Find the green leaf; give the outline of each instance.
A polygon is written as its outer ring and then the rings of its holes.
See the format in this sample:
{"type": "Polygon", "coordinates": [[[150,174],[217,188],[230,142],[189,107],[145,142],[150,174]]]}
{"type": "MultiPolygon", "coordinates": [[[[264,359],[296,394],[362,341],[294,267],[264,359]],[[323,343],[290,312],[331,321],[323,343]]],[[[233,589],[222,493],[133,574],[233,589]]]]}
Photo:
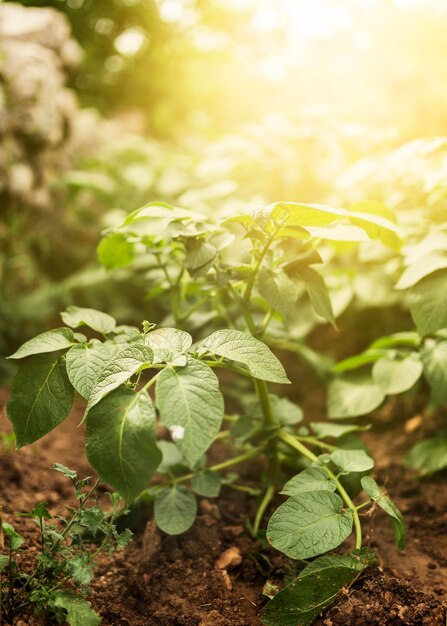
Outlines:
{"type": "MultiPolygon", "coordinates": [[[[287,398],[277,396],[273,394],[269,394],[272,412],[277,420],[284,425],[293,425],[302,421],[303,417],[303,413],[302,409],[287,398]]],[[[262,411],[259,415],[262,416],[262,411]]]]}
{"type": "Polygon", "coordinates": [[[16,551],[22,546],[25,541],[24,537],[15,531],[14,527],[10,523],[2,522],[0,526],[1,532],[6,535],[9,539],[9,544],[12,551],[16,551]]]}
{"type": "Polygon", "coordinates": [[[104,334],[109,334],[115,329],[116,323],[115,319],[111,316],[105,313],[89,308],[82,308],[75,306],[69,306],[67,310],[61,313],[62,321],[72,328],[76,328],[80,326],[85,325],[98,332],[104,334]]]}
{"type": "Polygon", "coordinates": [[[165,488],[156,494],[154,506],[154,516],[158,527],[167,534],[176,535],[183,533],[191,527],[195,520],[197,513],[197,502],[195,496],[185,485],[172,488],[165,488]]]}
{"type": "Polygon", "coordinates": [[[331,367],[331,371],[338,374],[357,369],[375,362],[380,359],[387,356],[388,352],[387,350],[369,349],[368,350],[360,354],[349,357],[337,363],[331,367]]]}
{"type": "Polygon", "coordinates": [[[366,454],[364,450],[358,449],[359,450],[338,449],[331,453],[330,456],[331,460],[342,470],[342,473],[363,472],[370,470],[374,467],[374,460],[366,454]]]}
{"type": "Polygon", "coordinates": [[[359,371],[347,374],[330,382],[328,390],[328,414],[330,418],[342,418],[358,416],[368,414],[379,406],[385,398],[385,394],[379,385],[375,384],[370,376],[359,371]]]}
{"type": "Polygon", "coordinates": [[[322,611],[330,606],[341,592],[353,582],[365,566],[361,559],[352,556],[332,555],[325,555],[316,559],[301,571],[298,577],[286,587],[275,595],[273,599],[265,606],[260,615],[261,622],[266,626],[304,626],[311,623],[322,611]]]}
{"type": "Polygon", "coordinates": [[[161,440],[157,442],[157,446],[161,452],[162,456],[161,462],[157,470],[157,473],[165,474],[171,472],[176,466],[186,466],[186,462],[182,454],[175,444],[169,441],[161,440]]]}
{"type": "Polygon", "coordinates": [[[137,393],[124,388],[114,391],[89,411],[87,419],[86,450],[89,460],[104,481],[112,485],[120,494],[126,502],[131,502],[149,483],[161,460],[161,454],[155,442],[155,410],[149,396],[144,392],[137,393]]]}
{"type": "Polygon", "coordinates": [[[291,496],[306,492],[319,491],[327,491],[334,492],[336,489],[336,485],[334,481],[330,479],[326,471],[319,465],[312,465],[301,472],[288,481],[284,486],[280,494],[291,496]]]}
{"type": "Polygon", "coordinates": [[[13,425],[18,448],[32,443],[46,434],[58,425],[67,417],[73,402],[73,390],[67,375],[64,362],[51,354],[35,355],[30,357],[20,365],[12,386],[12,391],[7,407],[7,414],[13,425]]]}
{"type": "Polygon", "coordinates": [[[94,562],[86,554],[78,553],[67,562],[67,569],[72,579],[81,586],[88,586],[94,578],[94,562]]]}
{"type": "Polygon", "coordinates": [[[384,493],[380,489],[375,480],[368,476],[364,476],[361,480],[362,487],[369,497],[377,503],[391,518],[391,522],[395,539],[396,545],[399,550],[404,550],[406,539],[406,528],[404,519],[400,511],[390,498],[384,493]]]}
{"type": "Polygon", "coordinates": [[[310,426],[315,434],[319,437],[327,437],[336,439],[342,437],[347,434],[358,431],[362,431],[369,430],[370,425],[365,426],[353,425],[339,424],[335,424],[328,422],[311,422],[310,426]]]}
{"type": "Polygon", "coordinates": [[[9,564],[10,560],[8,556],[0,554],[0,574],[9,564]]]}
{"type": "Polygon", "coordinates": [[[267,530],[267,539],[272,546],[292,558],[299,559],[305,559],[313,557],[338,547],[351,533],[353,521],[352,514],[348,511],[343,511],[343,501],[339,496],[328,491],[314,491],[293,496],[275,511],[269,522],[267,530]]]}
{"type": "Polygon", "coordinates": [[[370,349],[374,349],[393,348],[399,346],[403,346],[415,348],[419,348],[420,338],[416,332],[409,331],[405,332],[401,332],[381,337],[373,342],[370,347],[370,349]]]}
{"type": "Polygon", "coordinates": [[[74,344],[75,344],[75,338],[72,329],[63,327],[57,329],[51,330],[43,333],[26,342],[13,354],[7,358],[16,359],[20,359],[32,355],[52,352],[68,348],[74,344]]]}
{"type": "Polygon", "coordinates": [[[421,354],[424,370],[424,375],[430,385],[431,391],[431,397],[434,403],[439,406],[447,404],[447,341],[434,342],[428,340],[421,354]]]}
{"type": "Polygon", "coordinates": [[[262,269],[258,275],[257,283],[259,292],[271,307],[285,317],[296,307],[298,295],[298,284],[286,275],[285,271],[279,270],[262,269]]]}
{"type": "Polygon", "coordinates": [[[420,377],[423,370],[423,364],[416,354],[400,360],[389,358],[383,358],[377,361],[374,365],[372,371],[374,382],[380,386],[385,394],[398,394],[412,388],[420,377]]]}
{"type": "Polygon", "coordinates": [[[74,345],[68,352],[66,356],[66,364],[67,372],[70,382],[82,397],[88,400],[92,391],[95,387],[104,368],[120,348],[116,345],[108,342],[104,343],[97,342],[74,345]]]}
{"type": "Polygon", "coordinates": [[[192,344],[192,337],[187,332],[174,328],[159,328],[148,333],[145,337],[145,345],[150,347],[154,354],[154,363],[164,362],[168,362],[172,364],[176,357],[188,351],[192,344]]]}
{"type": "Polygon", "coordinates": [[[58,592],[55,598],[54,605],[65,610],[67,613],[67,621],[70,626],[97,626],[100,624],[101,620],[100,616],[91,608],[91,603],[76,594],[69,592],[58,592]]]}
{"type": "Polygon", "coordinates": [[[438,270],[447,268],[447,255],[440,252],[435,251],[418,259],[416,263],[414,263],[407,267],[399,279],[395,286],[396,289],[406,289],[413,286],[425,277],[438,270]]]}
{"type": "Polygon", "coordinates": [[[209,243],[197,238],[187,238],[185,244],[186,257],[185,258],[185,266],[188,271],[194,272],[202,268],[207,268],[217,255],[217,251],[215,247],[209,243]]]}
{"type": "Polygon", "coordinates": [[[205,469],[204,471],[197,474],[193,477],[191,482],[193,490],[199,495],[210,498],[217,497],[219,494],[221,486],[221,479],[219,473],[205,469]]]}
{"type": "Polygon", "coordinates": [[[411,449],[406,459],[407,464],[419,471],[422,476],[428,475],[447,468],[447,431],[442,431],[439,435],[419,442],[411,449]]]}
{"type": "Polygon", "coordinates": [[[221,330],[213,333],[199,344],[199,353],[208,351],[215,355],[221,356],[234,361],[240,362],[247,366],[251,375],[256,378],[272,382],[283,383],[290,383],[282,365],[278,359],[264,343],[245,333],[235,330],[221,330]]]}
{"type": "Polygon", "coordinates": [[[133,345],[125,348],[116,354],[113,358],[102,370],[95,385],[90,394],[87,409],[88,411],[99,402],[102,398],[128,380],[133,375],[145,366],[152,364],[153,354],[149,347],[141,345],[133,345]]]}
{"type": "Polygon", "coordinates": [[[52,469],[61,473],[66,477],[76,481],[77,478],[77,472],[73,470],[71,470],[62,464],[54,463],[52,467],[52,469]]]}
{"type": "Polygon", "coordinates": [[[162,422],[170,429],[172,438],[190,465],[194,465],[208,448],[220,430],[224,412],[224,405],[222,395],[219,389],[219,382],[213,371],[206,365],[194,359],[189,359],[187,365],[179,369],[168,367],[161,371],[157,379],[156,390],[157,405],[162,422]]]}
{"type": "Polygon", "coordinates": [[[313,308],[315,312],[336,327],[335,319],[328,291],[323,279],[319,273],[310,267],[300,269],[299,276],[305,285],[313,308]]]}
{"type": "Polygon", "coordinates": [[[410,311],[418,331],[420,335],[424,336],[430,334],[447,327],[447,270],[439,270],[422,280],[409,290],[409,301],[410,311]]]}
{"type": "Polygon", "coordinates": [[[124,233],[108,233],[100,242],[97,248],[97,253],[99,261],[102,265],[108,269],[121,268],[129,265],[135,260],[135,247],[133,243],[129,242],[124,233]]]}

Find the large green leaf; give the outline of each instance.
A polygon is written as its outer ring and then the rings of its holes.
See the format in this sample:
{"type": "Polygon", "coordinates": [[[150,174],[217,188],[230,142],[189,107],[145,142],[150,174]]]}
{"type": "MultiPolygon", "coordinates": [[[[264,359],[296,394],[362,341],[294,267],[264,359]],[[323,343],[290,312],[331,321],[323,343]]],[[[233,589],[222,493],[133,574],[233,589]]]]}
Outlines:
{"type": "Polygon", "coordinates": [[[85,325],[100,333],[105,334],[111,333],[115,329],[116,323],[115,319],[111,316],[103,312],[88,308],[83,308],[75,306],[69,306],[67,310],[61,313],[62,321],[72,328],[76,328],[80,326],[85,325]]]}
{"type": "Polygon", "coordinates": [[[328,413],[330,418],[342,418],[358,416],[367,414],[377,408],[385,398],[385,394],[380,386],[373,382],[370,376],[366,375],[362,372],[350,372],[342,377],[334,379],[329,385],[328,394],[328,413]]]}
{"type": "Polygon", "coordinates": [[[338,547],[351,533],[353,521],[352,514],[348,511],[343,510],[343,501],[339,496],[329,491],[314,491],[299,494],[291,497],[275,511],[269,522],[267,530],[267,538],[271,545],[291,558],[300,559],[305,559],[313,557],[338,547]]]}
{"type": "Polygon", "coordinates": [[[24,343],[17,351],[8,358],[15,359],[20,359],[32,355],[52,352],[68,348],[74,345],[76,342],[73,332],[70,328],[65,328],[63,327],[45,332],[24,343]]]}
{"type": "Polygon", "coordinates": [[[430,386],[432,399],[436,405],[440,406],[447,403],[447,341],[436,342],[433,340],[428,340],[421,355],[424,369],[424,375],[430,386]]]}
{"type": "Polygon", "coordinates": [[[21,363],[13,383],[11,395],[7,407],[7,414],[13,425],[18,448],[32,443],[46,434],[58,425],[67,417],[73,402],[73,389],[68,378],[63,360],[50,352],[49,354],[33,355],[21,363]]]}
{"type": "Polygon", "coordinates": [[[311,422],[310,426],[315,434],[320,437],[327,437],[336,439],[342,437],[347,434],[357,431],[367,430],[371,427],[369,425],[365,426],[341,424],[336,424],[329,422],[311,422]]]}
{"type": "Polygon", "coordinates": [[[399,550],[404,550],[406,539],[406,528],[404,519],[400,511],[390,498],[384,493],[380,489],[375,480],[368,476],[364,476],[361,480],[362,487],[369,497],[377,503],[391,518],[391,522],[395,539],[396,545],[399,550]]]}
{"type": "Polygon", "coordinates": [[[399,394],[412,388],[420,377],[423,370],[423,365],[418,355],[412,355],[400,360],[389,358],[382,358],[374,364],[372,371],[374,382],[382,388],[385,394],[399,394]]]}
{"type": "Polygon", "coordinates": [[[260,615],[261,621],[265,626],[304,626],[311,623],[321,612],[332,604],[343,589],[352,583],[365,566],[361,559],[352,556],[332,555],[325,555],[316,559],[301,571],[298,577],[286,587],[275,595],[273,599],[265,606],[260,615]]]}
{"type": "Polygon", "coordinates": [[[157,404],[162,422],[170,429],[171,435],[177,446],[190,464],[194,465],[208,448],[220,430],[224,412],[223,398],[219,388],[218,380],[213,371],[206,365],[194,359],[189,359],[188,364],[184,367],[176,369],[168,367],[159,374],[156,387],[156,394],[157,404]]]}
{"type": "Polygon", "coordinates": [[[67,613],[67,621],[70,626],[97,626],[100,624],[101,620],[100,616],[91,608],[91,603],[79,596],[71,592],[57,592],[54,602],[54,606],[64,609],[67,613]]]}
{"type": "Polygon", "coordinates": [[[265,344],[251,336],[243,332],[235,330],[221,330],[213,333],[199,344],[199,352],[209,351],[213,354],[235,361],[245,364],[253,377],[272,382],[283,383],[290,383],[282,365],[277,358],[265,344]]]}
{"type": "Polygon", "coordinates": [[[155,410],[149,396],[144,392],[137,393],[124,388],[115,390],[90,410],[87,419],[86,449],[89,460],[104,481],[112,485],[128,503],[132,501],[149,483],[163,456],[155,443],[155,410]]]}
{"type": "Polygon", "coordinates": [[[434,437],[418,442],[410,451],[405,461],[412,467],[418,470],[422,476],[431,474],[447,468],[447,431],[444,430],[434,437]]]}
{"type": "Polygon", "coordinates": [[[133,345],[125,348],[116,354],[110,362],[102,369],[95,386],[91,391],[87,409],[89,410],[99,402],[102,398],[125,382],[139,370],[145,366],[149,366],[152,362],[153,354],[149,347],[141,345],[133,345]]]}
{"type": "Polygon", "coordinates": [[[111,343],[104,343],[94,342],[74,345],[68,352],[66,356],[66,365],[68,377],[73,386],[83,398],[88,400],[93,389],[96,385],[102,371],[119,349],[118,345],[111,343]]]}
{"type": "Polygon", "coordinates": [[[154,516],[158,527],[163,531],[171,535],[177,535],[183,533],[191,527],[195,520],[197,513],[197,502],[195,496],[189,489],[184,486],[169,488],[165,488],[158,492],[155,497],[154,510],[154,516]]]}
{"type": "Polygon", "coordinates": [[[412,287],[409,292],[409,301],[410,311],[419,333],[422,336],[430,334],[447,327],[447,270],[439,270],[425,278],[412,287]]]}
{"type": "Polygon", "coordinates": [[[281,492],[283,495],[293,496],[301,493],[313,491],[329,491],[334,492],[336,489],[336,483],[330,478],[324,468],[317,464],[315,464],[307,468],[289,480],[284,486],[281,492]]]}

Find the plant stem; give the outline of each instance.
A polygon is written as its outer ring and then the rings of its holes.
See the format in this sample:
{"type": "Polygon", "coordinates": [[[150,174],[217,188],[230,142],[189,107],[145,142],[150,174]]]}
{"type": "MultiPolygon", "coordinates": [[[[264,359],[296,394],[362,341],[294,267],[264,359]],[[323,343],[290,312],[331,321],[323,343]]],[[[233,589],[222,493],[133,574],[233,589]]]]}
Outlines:
{"type": "MultiPolygon", "coordinates": [[[[356,549],[360,549],[362,544],[362,534],[360,518],[357,511],[357,508],[339,480],[327,466],[323,465],[322,467],[324,468],[328,475],[335,483],[337,487],[337,490],[348,508],[351,510],[356,534],[356,549]]],[[[318,461],[318,457],[314,454],[302,443],[293,436],[286,432],[281,430],[278,434],[279,438],[299,452],[304,456],[313,462],[318,461]]]]}
{"type": "Polygon", "coordinates": [[[257,537],[262,519],[265,512],[275,493],[275,485],[270,485],[265,491],[263,497],[256,513],[256,514],[253,526],[253,536],[257,537]]]}
{"type": "MultiPolygon", "coordinates": [[[[217,472],[232,466],[257,457],[265,450],[265,446],[259,446],[248,451],[242,454],[227,460],[221,463],[211,466],[206,469],[217,472]]],[[[176,479],[175,482],[184,482],[190,480],[194,477],[195,473],[190,473],[176,479]]]]}
{"type": "Polygon", "coordinates": [[[253,379],[256,392],[260,403],[263,416],[264,425],[266,429],[270,428],[275,425],[275,420],[272,412],[268,389],[267,382],[257,379],[253,379]]]}

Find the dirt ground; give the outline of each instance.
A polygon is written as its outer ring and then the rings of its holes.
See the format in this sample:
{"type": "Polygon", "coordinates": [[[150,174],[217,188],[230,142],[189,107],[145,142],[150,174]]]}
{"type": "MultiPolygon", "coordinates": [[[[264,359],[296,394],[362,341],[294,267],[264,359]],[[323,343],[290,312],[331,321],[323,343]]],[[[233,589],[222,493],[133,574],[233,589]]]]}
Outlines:
{"type": "MultiPolygon", "coordinates": [[[[200,499],[200,515],[193,527],[182,536],[170,537],[156,530],[150,520],[150,511],[135,532],[134,540],[124,552],[100,557],[93,586],[92,604],[102,617],[104,626],[251,626],[260,624],[257,614],[265,601],[261,591],[267,576],[282,576],[287,569],[287,559],[271,550],[263,550],[245,531],[245,519],[254,512],[255,502],[248,495],[225,488],[217,500],[200,499]],[[242,556],[241,564],[224,571],[215,566],[219,556],[229,547],[237,548],[242,556]]],[[[377,413],[374,429],[365,434],[366,442],[374,452],[377,478],[387,483],[393,498],[404,514],[408,527],[408,547],[403,555],[396,552],[388,519],[379,512],[373,520],[371,541],[377,550],[379,565],[366,571],[339,601],[314,623],[320,626],[359,626],[377,624],[444,626],[446,622],[447,592],[447,494],[445,474],[419,481],[400,464],[400,457],[414,435],[407,422],[415,416],[417,405],[405,406],[394,404],[377,413]]],[[[75,409],[68,420],[38,443],[17,452],[7,453],[0,450],[0,501],[7,521],[12,521],[27,538],[26,550],[34,550],[38,539],[35,527],[27,519],[14,517],[14,512],[29,510],[39,501],[46,500],[52,513],[61,513],[73,494],[66,478],[50,469],[53,462],[63,463],[84,475],[93,473],[83,454],[83,429],[77,427],[81,409],[75,409]]],[[[3,391],[0,396],[2,407],[0,430],[7,429],[4,410],[7,393],[3,391]]],[[[256,466],[244,469],[244,479],[250,485],[250,475],[256,475],[256,466]]],[[[22,624],[44,623],[29,618],[22,624]]]]}

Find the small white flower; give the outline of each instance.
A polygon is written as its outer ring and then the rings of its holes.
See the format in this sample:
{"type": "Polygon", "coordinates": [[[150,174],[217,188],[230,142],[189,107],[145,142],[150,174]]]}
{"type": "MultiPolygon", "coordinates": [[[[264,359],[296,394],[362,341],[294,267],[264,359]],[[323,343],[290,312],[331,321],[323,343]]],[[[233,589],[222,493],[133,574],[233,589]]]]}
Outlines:
{"type": "Polygon", "coordinates": [[[176,441],[183,439],[184,435],[185,429],[183,426],[179,425],[175,425],[170,428],[171,435],[173,440],[176,441]]]}

